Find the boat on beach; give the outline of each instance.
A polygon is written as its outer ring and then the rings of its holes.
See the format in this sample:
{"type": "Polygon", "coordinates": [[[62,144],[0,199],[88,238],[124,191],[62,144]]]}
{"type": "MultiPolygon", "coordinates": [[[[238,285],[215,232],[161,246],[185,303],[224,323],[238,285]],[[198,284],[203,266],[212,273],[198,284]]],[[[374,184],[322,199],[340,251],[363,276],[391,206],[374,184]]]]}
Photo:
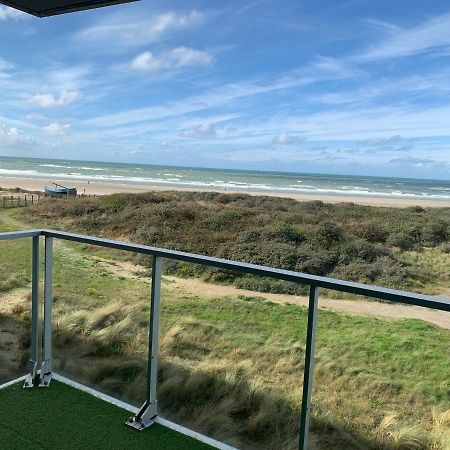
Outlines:
{"type": "Polygon", "coordinates": [[[67,187],[56,183],[52,183],[55,187],[51,187],[45,186],[45,195],[55,197],[72,196],[76,196],[77,194],[77,188],[73,187],[67,187]]]}

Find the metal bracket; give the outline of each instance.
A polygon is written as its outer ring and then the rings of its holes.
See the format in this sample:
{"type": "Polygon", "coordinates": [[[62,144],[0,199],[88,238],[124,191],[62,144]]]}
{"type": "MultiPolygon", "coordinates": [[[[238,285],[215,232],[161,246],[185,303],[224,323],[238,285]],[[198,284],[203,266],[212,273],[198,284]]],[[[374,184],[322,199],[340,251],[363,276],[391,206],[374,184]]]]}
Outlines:
{"type": "Polygon", "coordinates": [[[40,382],[38,386],[41,387],[49,387],[52,377],[52,361],[50,358],[49,360],[44,360],[41,366],[40,375],[40,382]]]}
{"type": "Polygon", "coordinates": [[[151,403],[145,402],[136,416],[130,418],[125,424],[139,431],[142,431],[150,426],[154,423],[157,416],[157,402],[156,400],[151,403]]]}
{"type": "Polygon", "coordinates": [[[23,388],[33,388],[35,385],[37,381],[38,377],[37,362],[30,359],[29,364],[29,374],[26,378],[24,382],[23,388]]]}

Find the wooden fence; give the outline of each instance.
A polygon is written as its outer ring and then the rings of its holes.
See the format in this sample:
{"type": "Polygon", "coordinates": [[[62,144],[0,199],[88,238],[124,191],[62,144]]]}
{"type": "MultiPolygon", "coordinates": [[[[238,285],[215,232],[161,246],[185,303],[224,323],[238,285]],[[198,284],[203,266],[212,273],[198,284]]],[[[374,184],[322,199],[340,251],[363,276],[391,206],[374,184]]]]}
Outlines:
{"type": "Polygon", "coordinates": [[[27,206],[36,203],[40,201],[42,196],[41,194],[24,194],[20,195],[3,195],[0,201],[0,208],[9,208],[27,206]]]}

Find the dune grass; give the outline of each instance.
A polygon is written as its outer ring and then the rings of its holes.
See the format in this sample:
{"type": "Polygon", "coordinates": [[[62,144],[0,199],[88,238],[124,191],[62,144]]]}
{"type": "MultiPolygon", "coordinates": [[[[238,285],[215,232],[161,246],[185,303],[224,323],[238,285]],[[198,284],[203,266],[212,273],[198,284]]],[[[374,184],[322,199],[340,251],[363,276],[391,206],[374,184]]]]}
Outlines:
{"type": "MultiPolygon", "coordinates": [[[[180,291],[167,282],[163,282],[162,331],[160,351],[159,402],[163,414],[187,426],[245,449],[294,449],[296,444],[307,313],[306,309],[298,306],[273,304],[258,297],[235,297],[207,299],[180,291]]],[[[448,353],[450,333],[423,322],[411,320],[395,321],[349,316],[321,309],[319,320],[311,437],[314,449],[415,449],[448,450],[450,407],[448,353]]],[[[146,280],[123,275],[112,275],[96,257],[72,247],[55,246],[54,338],[56,370],[139,405],[144,396],[150,286],[146,280]]],[[[29,298],[25,295],[2,310],[4,316],[24,323],[25,332],[29,321],[29,298]]],[[[21,340],[24,353],[29,343],[24,335],[21,340]]]]}
{"type": "MultiPolygon", "coordinates": [[[[187,426],[244,449],[296,449],[307,315],[306,309],[298,306],[273,304],[259,297],[225,297],[209,299],[186,293],[164,280],[162,294],[162,330],[160,351],[159,400],[161,413],[187,426]]],[[[448,364],[449,332],[416,320],[390,321],[373,318],[357,317],[321,310],[319,314],[311,439],[313,449],[446,450],[450,449],[450,368],[448,364]]],[[[110,252],[110,267],[104,266],[105,252],[97,253],[90,247],[57,244],[55,248],[54,295],[55,369],[139,405],[144,395],[150,287],[148,281],[114,267],[123,254],[110,252]]],[[[0,308],[4,320],[22,323],[21,351],[25,353],[28,347],[29,299],[25,294],[0,308]]],[[[0,242],[0,258],[14,274],[14,256],[28,255],[30,243],[20,240],[9,249],[0,242]]],[[[21,282],[25,287],[29,279],[25,275],[21,282]]]]}

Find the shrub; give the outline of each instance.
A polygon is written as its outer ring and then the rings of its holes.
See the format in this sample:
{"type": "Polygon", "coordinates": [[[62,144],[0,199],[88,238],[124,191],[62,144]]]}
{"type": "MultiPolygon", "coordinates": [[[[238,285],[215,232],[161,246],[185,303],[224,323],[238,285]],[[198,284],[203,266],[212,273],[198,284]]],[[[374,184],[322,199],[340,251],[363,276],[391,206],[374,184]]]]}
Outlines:
{"type": "Polygon", "coordinates": [[[339,261],[342,263],[348,263],[356,259],[358,259],[370,262],[381,256],[386,254],[385,249],[379,245],[372,244],[364,239],[357,239],[344,243],[340,250],[340,256],[339,261]]]}
{"type": "Polygon", "coordinates": [[[218,231],[230,229],[234,229],[237,222],[242,218],[242,214],[236,211],[225,211],[221,212],[217,212],[208,216],[202,223],[202,226],[210,230],[214,231],[218,231]]]}
{"type": "Polygon", "coordinates": [[[410,235],[403,232],[399,232],[391,234],[387,240],[388,245],[397,247],[404,251],[411,250],[413,249],[416,243],[413,237],[410,235]]]}
{"type": "Polygon", "coordinates": [[[279,225],[270,225],[263,228],[262,233],[263,238],[270,240],[274,240],[280,242],[288,243],[293,244],[298,244],[304,241],[306,238],[296,230],[293,226],[286,224],[279,225]]]}
{"type": "Polygon", "coordinates": [[[368,241],[374,243],[381,243],[385,242],[389,235],[387,230],[384,225],[383,225],[378,222],[370,221],[360,223],[356,226],[355,231],[356,236],[363,238],[368,241]]]}
{"type": "Polygon", "coordinates": [[[295,270],[315,275],[327,275],[334,267],[338,259],[336,254],[330,251],[311,246],[304,246],[299,249],[295,270]]]}
{"type": "Polygon", "coordinates": [[[353,281],[359,281],[370,284],[377,284],[389,287],[394,287],[403,289],[423,287],[423,283],[426,279],[426,274],[420,274],[409,267],[395,260],[388,256],[384,256],[371,263],[361,260],[355,260],[348,264],[338,266],[332,274],[338,278],[347,279],[353,281]]]}
{"type": "Polygon", "coordinates": [[[407,208],[407,211],[412,212],[410,213],[420,214],[424,213],[426,210],[422,207],[417,205],[415,206],[411,206],[407,208]]]}
{"type": "Polygon", "coordinates": [[[265,242],[256,242],[238,243],[228,250],[224,249],[224,254],[222,255],[235,260],[281,268],[286,269],[292,269],[295,267],[297,259],[297,250],[296,246],[285,243],[273,241],[267,241],[265,242]]]}
{"type": "Polygon", "coordinates": [[[261,292],[294,295],[304,295],[309,291],[307,286],[296,283],[280,280],[271,279],[266,277],[246,276],[237,279],[234,284],[239,289],[244,289],[261,292]]]}
{"type": "Polygon", "coordinates": [[[317,230],[314,237],[314,241],[323,247],[327,249],[331,248],[336,244],[342,242],[344,238],[342,230],[334,224],[326,222],[320,225],[317,230]]]}
{"type": "Polygon", "coordinates": [[[442,220],[436,220],[432,222],[425,225],[422,230],[422,241],[425,245],[434,246],[447,241],[449,238],[450,232],[449,227],[449,222],[442,220]]]}

